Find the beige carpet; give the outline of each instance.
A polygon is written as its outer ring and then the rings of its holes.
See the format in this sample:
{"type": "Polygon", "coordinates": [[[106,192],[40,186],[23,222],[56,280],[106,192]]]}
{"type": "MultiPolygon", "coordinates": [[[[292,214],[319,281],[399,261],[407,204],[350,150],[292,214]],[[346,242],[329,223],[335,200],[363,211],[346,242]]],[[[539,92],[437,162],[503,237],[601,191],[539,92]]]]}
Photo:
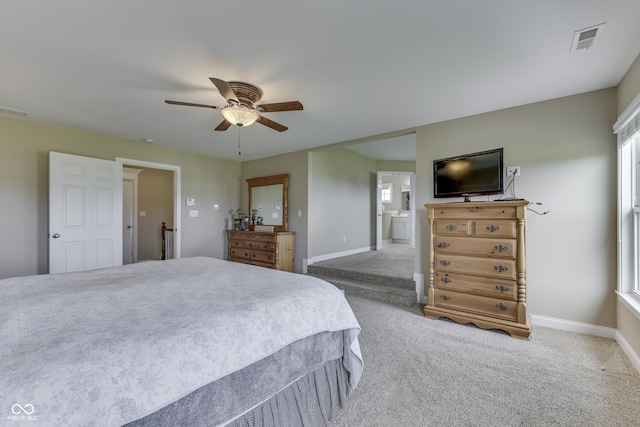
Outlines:
{"type": "Polygon", "coordinates": [[[640,426],[640,376],[614,340],[538,327],[533,328],[531,341],[516,340],[501,332],[484,330],[444,320],[434,321],[423,317],[419,306],[404,308],[353,297],[347,297],[363,329],[360,338],[365,364],[364,374],[358,388],[350,398],[346,410],[341,410],[331,426],[622,426],[640,426]]]}
{"type": "Polygon", "coordinates": [[[372,250],[356,254],[320,262],[315,265],[364,273],[412,279],[413,277],[415,261],[415,249],[411,249],[409,244],[399,243],[384,242],[380,251],[372,250]]]}

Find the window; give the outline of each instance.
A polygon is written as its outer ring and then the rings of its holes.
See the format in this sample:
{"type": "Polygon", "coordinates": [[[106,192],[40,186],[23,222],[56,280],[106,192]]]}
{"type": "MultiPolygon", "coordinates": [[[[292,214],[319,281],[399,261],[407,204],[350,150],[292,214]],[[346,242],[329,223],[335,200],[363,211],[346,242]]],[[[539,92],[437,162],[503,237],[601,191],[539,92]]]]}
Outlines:
{"type": "Polygon", "coordinates": [[[381,199],[382,203],[392,203],[392,184],[390,183],[383,183],[381,189],[381,199]]]}
{"type": "Polygon", "coordinates": [[[619,118],[614,126],[614,130],[618,137],[618,279],[618,294],[621,300],[631,309],[640,315],[640,166],[638,162],[640,158],[640,94],[635,99],[619,118]]]}

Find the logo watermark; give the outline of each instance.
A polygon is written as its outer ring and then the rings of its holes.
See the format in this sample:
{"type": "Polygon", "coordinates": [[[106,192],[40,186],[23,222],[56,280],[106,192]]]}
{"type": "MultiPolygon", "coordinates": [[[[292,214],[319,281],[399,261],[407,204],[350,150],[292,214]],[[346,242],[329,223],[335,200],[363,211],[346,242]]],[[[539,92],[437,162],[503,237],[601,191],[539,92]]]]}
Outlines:
{"type": "Polygon", "coordinates": [[[7,416],[7,420],[18,421],[38,421],[38,416],[35,412],[35,406],[29,403],[22,405],[17,403],[12,405],[11,410],[12,415],[7,416]]]}

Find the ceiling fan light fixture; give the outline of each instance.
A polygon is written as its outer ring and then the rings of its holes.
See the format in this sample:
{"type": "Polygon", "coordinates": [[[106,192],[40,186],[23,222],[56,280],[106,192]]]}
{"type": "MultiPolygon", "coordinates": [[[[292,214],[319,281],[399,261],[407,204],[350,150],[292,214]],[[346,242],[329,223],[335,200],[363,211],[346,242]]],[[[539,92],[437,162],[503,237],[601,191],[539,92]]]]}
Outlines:
{"type": "Polygon", "coordinates": [[[259,114],[255,111],[243,105],[233,105],[225,107],[221,112],[221,113],[226,120],[232,124],[239,127],[248,126],[252,124],[259,118],[259,114]]]}

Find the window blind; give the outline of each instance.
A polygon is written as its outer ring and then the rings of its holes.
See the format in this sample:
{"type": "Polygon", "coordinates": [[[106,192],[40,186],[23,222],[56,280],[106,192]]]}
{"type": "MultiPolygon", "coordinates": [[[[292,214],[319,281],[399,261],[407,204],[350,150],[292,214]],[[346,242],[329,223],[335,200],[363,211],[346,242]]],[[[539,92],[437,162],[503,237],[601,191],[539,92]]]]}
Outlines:
{"type": "Polygon", "coordinates": [[[613,126],[614,133],[617,134],[617,139],[619,147],[624,146],[636,133],[640,131],[640,92],[618,118],[616,122],[613,126]]]}

